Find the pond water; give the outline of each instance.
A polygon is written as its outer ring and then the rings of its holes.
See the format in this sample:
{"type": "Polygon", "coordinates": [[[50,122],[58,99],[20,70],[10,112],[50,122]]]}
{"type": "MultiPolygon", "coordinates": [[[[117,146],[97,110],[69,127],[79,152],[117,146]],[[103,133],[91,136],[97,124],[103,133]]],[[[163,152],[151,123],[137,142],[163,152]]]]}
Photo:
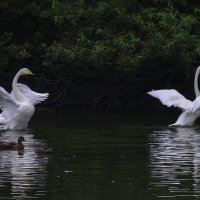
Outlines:
{"type": "Polygon", "coordinates": [[[0,141],[16,141],[19,136],[24,136],[26,141],[24,143],[25,147],[24,151],[0,150],[0,199],[50,199],[87,200],[109,200],[113,199],[117,200],[162,199],[179,199],[184,200],[200,198],[200,127],[168,129],[168,124],[172,123],[176,120],[176,115],[163,113],[159,114],[154,113],[142,114],[137,113],[130,115],[98,114],[94,115],[90,114],[73,114],[62,112],[37,111],[30,124],[30,130],[24,131],[9,131],[0,133],[0,141]],[[53,153],[48,155],[37,155],[34,150],[44,146],[49,146],[53,148],[53,153]]]}

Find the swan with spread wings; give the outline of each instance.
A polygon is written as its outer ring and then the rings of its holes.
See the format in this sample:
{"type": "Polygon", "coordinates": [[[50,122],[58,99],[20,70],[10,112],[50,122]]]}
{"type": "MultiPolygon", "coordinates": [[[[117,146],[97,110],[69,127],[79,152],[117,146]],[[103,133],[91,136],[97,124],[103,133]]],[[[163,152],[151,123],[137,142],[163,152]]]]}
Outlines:
{"type": "Polygon", "coordinates": [[[4,88],[0,87],[0,107],[2,111],[0,115],[0,127],[1,129],[12,130],[23,130],[27,128],[29,122],[35,111],[35,109],[34,105],[35,105],[43,101],[48,98],[49,93],[38,93],[33,91],[27,86],[18,82],[19,77],[23,75],[32,75],[32,73],[29,69],[25,68],[24,68],[20,70],[19,71],[15,76],[12,83],[12,90],[11,94],[7,92],[4,88]]]}
{"type": "Polygon", "coordinates": [[[147,93],[148,94],[154,97],[159,99],[163,105],[165,105],[168,107],[174,106],[182,110],[182,112],[175,123],[169,126],[193,126],[195,121],[199,116],[200,118],[200,94],[198,86],[198,78],[200,71],[200,65],[196,70],[194,82],[194,87],[196,98],[194,101],[191,101],[185,98],[184,96],[174,89],[173,89],[153,90],[147,93]]]}

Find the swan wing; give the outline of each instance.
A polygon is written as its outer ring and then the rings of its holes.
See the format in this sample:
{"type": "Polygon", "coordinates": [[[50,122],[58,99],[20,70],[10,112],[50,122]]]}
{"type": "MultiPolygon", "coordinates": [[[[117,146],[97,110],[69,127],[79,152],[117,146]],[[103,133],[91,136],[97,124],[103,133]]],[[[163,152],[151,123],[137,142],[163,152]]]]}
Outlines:
{"type": "Polygon", "coordinates": [[[26,85],[19,83],[17,84],[19,89],[29,100],[33,105],[35,105],[47,99],[49,95],[48,93],[38,93],[33,91],[26,85]]]}
{"type": "Polygon", "coordinates": [[[184,96],[177,91],[173,89],[166,89],[164,90],[153,90],[147,93],[148,94],[154,97],[159,99],[163,105],[167,105],[165,106],[170,107],[172,106],[177,107],[183,110],[187,110],[190,106],[191,107],[192,102],[184,97],[184,96]]]}
{"type": "Polygon", "coordinates": [[[19,106],[19,105],[12,97],[4,88],[0,87],[0,107],[2,111],[1,116],[2,116],[6,119],[10,118],[13,114],[14,113],[15,113],[19,106]]]}

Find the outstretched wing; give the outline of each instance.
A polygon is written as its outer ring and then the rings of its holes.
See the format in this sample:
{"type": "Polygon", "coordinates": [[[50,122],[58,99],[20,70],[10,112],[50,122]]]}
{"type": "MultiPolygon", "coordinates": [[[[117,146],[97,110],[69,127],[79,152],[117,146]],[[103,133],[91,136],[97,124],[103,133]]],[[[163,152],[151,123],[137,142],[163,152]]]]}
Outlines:
{"type": "Polygon", "coordinates": [[[19,105],[11,96],[4,88],[0,87],[0,107],[2,111],[2,116],[6,119],[10,118],[16,111],[19,106],[19,105]]]}
{"type": "MultiPolygon", "coordinates": [[[[17,85],[20,91],[28,98],[30,102],[32,102],[33,105],[35,105],[47,99],[49,95],[48,93],[38,93],[33,91],[26,85],[19,83],[17,85]]],[[[12,93],[11,94],[12,96],[12,93]]]]}
{"type": "Polygon", "coordinates": [[[167,89],[165,90],[154,90],[147,93],[148,94],[154,97],[159,99],[163,105],[167,105],[165,106],[170,107],[172,106],[177,107],[183,110],[186,110],[191,107],[192,102],[189,100],[188,100],[182,95],[177,91],[173,89],[167,89]]]}

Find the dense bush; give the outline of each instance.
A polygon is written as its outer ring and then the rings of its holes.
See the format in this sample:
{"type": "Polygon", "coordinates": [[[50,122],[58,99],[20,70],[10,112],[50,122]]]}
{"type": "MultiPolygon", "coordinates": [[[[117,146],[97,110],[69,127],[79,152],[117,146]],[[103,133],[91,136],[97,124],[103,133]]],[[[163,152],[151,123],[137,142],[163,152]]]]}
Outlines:
{"type": "Polygon", "coordinates": [[[71,77],[78,76],[78,79],[97,80],[112,82],[118,82],[129,81],[135,83],[129,87],[139,95],[143,93],[151,87],[170,87],[176,84],[182,84],[185,79],[191,81],[194,75],[194,70],[200,63],[200,32],[199,28],[200,10],[200,5],[197,1],[181,0],[151,0],[147,1],[141,0],[132,1],[128,0],[102,0],[98,1],[84,0],[46,0],[42,1],[30,0],[1,0],[0,5],[0,75],[1,80],[7,80],[5,75],[10,74],[11,69],[13,73],[21,66],[30,66],[34,71],[39,72],[48,78],[68,80],[71,77]]]}

